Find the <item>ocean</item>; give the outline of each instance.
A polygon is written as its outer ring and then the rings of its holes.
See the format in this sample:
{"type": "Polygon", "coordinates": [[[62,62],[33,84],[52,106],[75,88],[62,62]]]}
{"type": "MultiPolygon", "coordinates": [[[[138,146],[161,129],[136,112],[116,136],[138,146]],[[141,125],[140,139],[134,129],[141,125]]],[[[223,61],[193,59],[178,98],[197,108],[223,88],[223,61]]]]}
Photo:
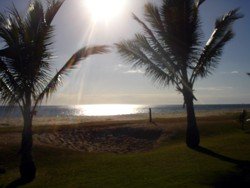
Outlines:
{"type": "MultiPolygon", "coordinates": [[[[89,116],[106,116],[125,115],[140,114],[144,114],[148,113],[150,107],[152,109],[152,113],[157,114],[165,113],[170,114],[180,113],[185,112],[185,110],[182,105],[151,105],[153,106],[145,105],[141,105],[119,104],[102,104],[100,105],[85,105],[63,106],[44,106],[38,107],[36,115],[38,117],[69,117],[76,116],[74,117],[89,116]]],[[[195,109],[197,112],[208,111],[219,111],[217,110],[226,111],[235,110],[250,109],[250,104],[230,104],[224,105],[195,105],[195,109]]],[[[20,117],[21,115],[18,107],[14,107],[11,109],[1,106],[0,107],[0,119],[5,117],[9,118],[14,117],[20,117]]]]}

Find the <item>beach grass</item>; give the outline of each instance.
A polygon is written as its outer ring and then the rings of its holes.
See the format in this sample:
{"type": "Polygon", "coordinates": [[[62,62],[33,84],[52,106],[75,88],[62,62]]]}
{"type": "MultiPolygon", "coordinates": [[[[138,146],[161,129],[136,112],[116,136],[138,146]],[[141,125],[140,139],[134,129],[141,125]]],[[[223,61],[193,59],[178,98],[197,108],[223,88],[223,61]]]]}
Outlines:
{"type": "MultiPolygon", "coordinates": [[[[162,187],[224,187],[240,187],[246,184],[250,185],[250,172],[248,167],[237,164],[240,160],[245,161],[250,160],[250,139],[249,124],[246,131],[241,130],[233,115],[227,115],[218,117],[204,117],[198,119],[201,135],[201,146],[218,155],[213,156],[187,148],[185,144],[185,126],[184,119],[157,119],[155,120],[160,126],[169,125],[167,130],[176,132],[176,136],[161,142],[158,147],[146,152],[140,152],[123,154],[105,153],[89,153],[74,151],[67,149],[35,145],[34,150],[34,155],[37,166],[37,178],[31,183],[23,187],[162,187]]],[[[0,160],[7,170],[6,174],[0,175],[0,187],[3,187],[18,177],[18,159],[16,154],[19,146],[19,142],[11,142],[7,144],[0,142],[0,160]]],[[[8,131],[1,132],[0,138],[4,137],[8,131]]],[[[41,131],[41,128],[35,128],[35,131],[41,131]]],[[[53,131],[50,127],[45,131],[53,131]]],[[[119,127],[119,122],[114,124],[119,127]]],[[[129,123],[133,126],[133,121],[129,123]]],[[[16,128],[16,132],[20,131],[16,128]]]]}

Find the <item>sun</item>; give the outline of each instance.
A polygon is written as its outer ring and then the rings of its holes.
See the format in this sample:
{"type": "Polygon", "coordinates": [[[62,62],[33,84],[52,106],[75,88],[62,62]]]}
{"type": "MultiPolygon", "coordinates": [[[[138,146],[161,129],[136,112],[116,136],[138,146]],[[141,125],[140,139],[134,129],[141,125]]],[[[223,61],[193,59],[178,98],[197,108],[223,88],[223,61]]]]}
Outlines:
{"type": "Polygon", "coordinates": [[[103,22],[101,21],[109,22],[118,17],[121,12],[123,11],[126,1],[127,0],[85,0],[85,2],[84,2],[88,10],[89,11],[94,22],[103,22]]]}

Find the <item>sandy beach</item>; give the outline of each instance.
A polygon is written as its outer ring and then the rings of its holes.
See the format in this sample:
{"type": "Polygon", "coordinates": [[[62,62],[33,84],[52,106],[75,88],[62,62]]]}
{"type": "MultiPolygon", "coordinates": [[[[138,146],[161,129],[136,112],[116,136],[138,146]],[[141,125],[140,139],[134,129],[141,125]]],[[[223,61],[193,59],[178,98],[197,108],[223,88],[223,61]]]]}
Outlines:
{"type": "MultiPolygon", "coordinates": [[[[65,117],[67,116],[62,117],[58,116],[59,117],[34,117],[33,125],[36,126],[40,126],[61,125],[72,125],[93,122],[113,122],[111,121],[119,122],[130,121],[143,120],[147,121],[149,117],[148,118],[148,114],[132,114],[131,115],[127,115],[105,116],[75,116],[65,117]]],[[[224,110],[202,111],[197,111],[196,114],[197,117],[216,116],[220,116],[230,114],[234,114],[241,113],[242,110],[238,109],[233,109],[235,110],[224,110]]],[[[5,118],[0,118],[0,127],[9,127],[22,126],[23,122],[22,118],[15,118],[6,116],[5,118]]],[[[173,118],[186,117],[186,113],[184,112],[178,112],[176,113],[152,113],[153,120],[154,119],[169,118],[173,118]]],[[[246,109],[249,111],[250,109],[246,109]]]]}
{"type": "MultiPolygon", "coordinates": [[[[83,152],[100,152],[125,153],[147,151],[159,145],[163,141],[170,140],[182,132],[185,132],[186,122],[185,113],[153,114],[153,123],[150,123],[148,119],[148,114],[125,115],[119,116],[96,116],[74,117],[66,117],[42,118],[36,117],[34,120],[34,141],[35,145],[59,148],[63,148],[83,152]]],[[[226,111],[219,110],[215,111],[207,111],[197,112],[198,121],[203,123],[223,121],[223,122],[230,121],[237,121],[237,114],[240,114],[241,110],[230,110],[226,111]]],[[[7,143],[20,141],[21,137],[20,131],[22,130],[22,120],[18,118],[5,118],[1,120],[0,127],[2,131],[9,128],[16,128],[17,131],[11,134],[5,134],[2,141],[7,143]],[[10,137],[15,137],[15,139],[11,141],[10,137]]]]}

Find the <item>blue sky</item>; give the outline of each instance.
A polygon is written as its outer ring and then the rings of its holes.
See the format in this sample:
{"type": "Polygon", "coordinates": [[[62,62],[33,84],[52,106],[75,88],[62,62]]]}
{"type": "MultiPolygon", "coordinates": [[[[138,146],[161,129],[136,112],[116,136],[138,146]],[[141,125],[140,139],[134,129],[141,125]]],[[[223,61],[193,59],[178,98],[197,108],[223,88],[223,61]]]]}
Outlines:
{"type": "MultiPolygon", "coordinates": [[[[82,62],[80,66],[64,79],[64,84],[46,104],[53,105],[97,104],[102,103],[107,104],[111,103],[148,104],[182,104],[182,95],[177,93],[172,86],[165,88],[156,85],[148,78],[144,76],[142,70],[131,70],[131,65],[125,64],[114,48],[111,53],[103,55],[94,56],[82,62]]],[[[241,12],[246,16],[234,25],[234,29],[236,36],[225,48],[220,64],[211,76],[203,80],[199,80],[195,86],[195,93],[198,100],[197,104],[214,104],[237,103],[250,103],[250,77],[246,77],[246,72],[250,71],[250,55],[249,51],[250,47],[249,33],[250,29],[249,0],[207,0],[202,6],[200,13],[201,13],[202,28],[204,33],[204,40],[208,39],[213,29],[215,19],[232,9],[237,7],[241,7],[241,12]]],[[[57,57],[55,61],[55,70],[62,66],[72,53],[81,47],[86,45],[99,44],[106,44],[110,45],[121,40],[132,38],[134,33],[139,32],[140,28],[130,15],[133,12],[142,18],[143,5],[147,2],[152,2],[160,5],[161,0],[127,0],[126,4],[119,15],[108,23],[102,23],[98,22],[94,24],[86,7],[83,0],[67,0],[54,20],[55,30],[55,43],[54,50],[57,57]]],[[[25,12],[28,4],[28,0],[0,0],[0,10],[3,11],[5,7],[10,7],[13,1],[19,11],[25,12]]]]}

